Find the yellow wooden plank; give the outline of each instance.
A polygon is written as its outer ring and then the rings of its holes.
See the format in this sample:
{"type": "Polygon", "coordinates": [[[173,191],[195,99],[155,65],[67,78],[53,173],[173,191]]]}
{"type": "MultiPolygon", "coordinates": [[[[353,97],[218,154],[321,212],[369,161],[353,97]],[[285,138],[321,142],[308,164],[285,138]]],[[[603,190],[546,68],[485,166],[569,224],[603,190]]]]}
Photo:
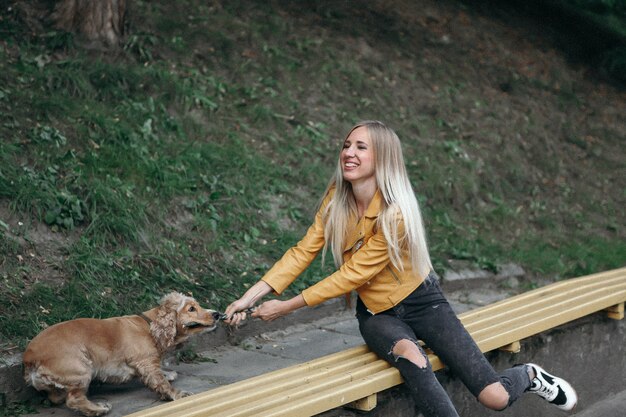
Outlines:
{"type": "Polygon", "coordinates": [[[230,408],[219,413],[211,412],[207,413],[207,407],[198,407],[185,410],[184,417],[201,417],[205,416],[218,417],[254,417],[263,415],[266,410],[270,410],[288,403],[299,403],[302,398],[327,390],[331,391],[339,387],[370,375],[374,375],[378,372],[389,368],[388,363],[378,359],[377,361],[352,370],[353,371],[346,372],[328,377],[311,383],[307,383],[261,399],[253,402],[247,402],[236,407],[230,408]]]}
{"type": "Polygon", "coordinates": [[[242,394],[248,402],[269,395],[310,382],[326,378],[334,374],[345,372],[360,366],[379,360],[374,353],[367,352],[354,357],[348,357],[342,362],[325,364],[322,368],[316,366],[311,369],[295,366],[299,372],[295,374],[291,372],[278,373],[274,372],[263,375],[263,378],[258,378],[255,384],[251,386],[246,382],[250,380],[241,381],[245,384],[237,383],[226,386],[232,389],[225,392],[219,388],[208,392],[215,395],[199,394],[170,403],[163,404],[152,411],[151,417],[173,416],[180,410],[189,410],[199,406],[204,407],[213,412],[218,412],[241,403],[242,394]],[[218,390],[222,392],[213,392],[218,390]]]}
{"type": "Polygon", "coordinates": [[[358,361],[371,359],[373,357],[366,345],[362,345],[300,364],[270,372],[231,384],[200,393],[171,402],[166,403],[128,415],[127,417],[168,417],[179,411],[197,403],[217,404],[230,398],[237,398],[243,393],[249,394],[270,383],[278,380],[288,381],[316,370],[328,368],[332,369],[342,363],[354,359],[358,361]]]}
{"type": "Polygon", "coordinates": [[[403,382],[399,372],[394,368],[388,368],[373,375],[359,379],[340,387],[322,391],[301,399],[296,402],[290,402],[257,415],[256,417],[306,417],[315,415],[333,408],[339,407],[375,392],[379,392],[391,387],[398,385],[403,382]]]}
{"type": "MultiPolygon", "coordinates": [[[[288,378],[280,378],[274,381],[268,381],[261,385],[249,390],[245,394],[246,402],[252,402],[256,400],[260,400],[265,404],[270,404],[269,399],[276,395],[282,396],[290,390],[303,390],[303,387],[307,385],[313,386],[321,384],[330,383],[335,379],[365,367],[372,373],[377,367],[374,363],[380,361],[374,353],[367,353],[339,364],[313,370],[296,376],[292,376],[288,378]]],[[[204,401],[197,402],[193,406],[185,408],[185,415],[193,415],[193,410],[201,407],[213,413],[229,410],[241,404],[241,395],[235,395],[237,396],[225,397],[208,402],[204,401]]]]}
{"type": "Polygon", "coordinates": [[[499,347],[512,342],[538,333],[576,319],[585,315],[598,311],[598,306],[593,303],[586,303],[582,300],[577,304],[563,304],[548,308],[542,309],[540,316],[530,316],[527,314],[522,314],[517,318],[503,321],[502,323],[495,323],[489,327],[471,332],[475,340],[479,341],[483,341],[487,339],[500,341],[497,345],[489,346],[484,349],[488,350],[499,347]]]}
{"type": "Polygon", "coordinates": [[[472,335],[487,331],[498,331],[499,328],[505,328],[514,326],[519,322],[526,322],[541,318],[547,312],[555,312],[559,315],[559,309],[563,308],[567,308],[568,315],[562,314],[562,319],[566,322],[590,314],[586,311],[578,315],[576,310],[567,307],[576,306],[576,304],[582,302],[597,306],[595,311],[599,311],[611,305],[609,300],[619,300],[626,296],[626,279],[624,282],[592,288],[586,288],[582,294],[575,291],[569,290],[561,294],[552,296],[544,302],[521,305],[510,309],[508,313],[499,314],[490,321],[484,320],[478,323],[465,326],[472,335]]]}
{"type": "Polygon", "coordinates": [[[587,277],[573,279],[553,284],[543,288],[535,290],[497,302],[488,306],[482,307],[460,315],[459,317],[468,330],[474,328],[483,326],[483,323],[497,321],[502,317],[514,315],[518,312],[539,305],[552,303],[556,301],[566,299],[572,295],[581,294],[588,296],[590,291],[597,289],[605,289],[612,285],[618,285],[623,284],[626,280],[626,270],[622,276],[613,274],[605,276],[597,274],[591,278],[587,277]]]}
{"type": "MultiPolygon", "coordinates": [[[[618,300],[626,296],[626,279],[625,281],[592,288],[587,288],[581,293],[573,291],[567,291],[557,296],[553,296],[544,302],[522,305],[518,307],[512,308],[508,314],[499,315],[491,321],[481,322],[481,326],[471,325],[467,327],[471,334],[474,331],[478,332],[493,328],[502,325],[510,326],[517,321],[527,321],[536,318],[541,318],[546,311],[552,311],[557,310],[562,307],[573,306],[580,302],[584,302],[591,305],[596,305],[597,312],[613,304],[609,304],[611,299],[618,300]]],[[[580,314],[573,313],[575,318],[581,317],[580,314]]]]}
{"type": "Polygon", "coordinates": [[[463,322],[469,324],[482,319],[490,319],[495,314],[501,314],[507,311],[512,307],[517,307],[547,299],[552,295],[558,294],[568,289],[574,288],[580,291],[584,287],[590,285],[598,285],[608,284],[612,282],[622,282],[626,277],[626,268],[623,269],[576,278],[558,282],[514,296],[505,299],[486,306],[480,307],[464,313],[458,316],[463,322]]]}
{"type": "Polygon", "coordinates": [[[501,329],[497,332],[478,332],[486,334],[479,334],[475,339],[483,352],[489,351],[515,340],[520,340],[563,324],[576,318],[585,316],[601,310],[603,308],[598,309],[597,304],[593,302],[584,303],[563,307],[563,316],[557,314],[547,315],[536,321],[521,324],[515,328],[501,329]],[[562,318],[567,316],[569,320],[562,318]]]}

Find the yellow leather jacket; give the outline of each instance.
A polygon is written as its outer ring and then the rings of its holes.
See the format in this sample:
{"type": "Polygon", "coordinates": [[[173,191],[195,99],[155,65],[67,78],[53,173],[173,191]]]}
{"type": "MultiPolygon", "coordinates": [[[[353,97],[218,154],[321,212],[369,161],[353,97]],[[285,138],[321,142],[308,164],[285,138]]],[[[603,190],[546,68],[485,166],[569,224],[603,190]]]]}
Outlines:
{"type": "MultiPolygon", "coordinates": [[[[308,306],[313,306],[327,300],[356,290],[369,311],[374,314],[384,311],[396,305],[417,288],[425,279],[413,270],[409,260],[405,259],[402,272],[393,266],[388,255],[387,242],[382,231],[376,227],[377,219],[383,208],[383,199],[381,193],[377,191],[369,206],[360,220],[349,229],[343,255],[344,264],[334,273],[303,291],[302,296],[308,306]]],[[[314,221],[301,241],[287,251],[283,256],[262,278],[278,294],[282,293],[310,264],[325,245],[323,212],[335,192],[332,188],[318,210],[314,221]]]]}

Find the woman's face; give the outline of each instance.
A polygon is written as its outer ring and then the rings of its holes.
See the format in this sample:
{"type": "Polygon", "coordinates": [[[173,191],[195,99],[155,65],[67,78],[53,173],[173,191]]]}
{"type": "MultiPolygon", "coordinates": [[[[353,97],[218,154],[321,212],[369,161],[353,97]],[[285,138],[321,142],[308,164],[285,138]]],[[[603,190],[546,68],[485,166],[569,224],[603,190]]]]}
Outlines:
{"type": "Polygon", "coordinates": [[[353,183],[373,179],[375,174],[375,165],[374,154],[372,144],[366,127],[362,126],[352,131],[345,141],[340,156],[342,170],[344,179],[349,182],[353,183]]]}

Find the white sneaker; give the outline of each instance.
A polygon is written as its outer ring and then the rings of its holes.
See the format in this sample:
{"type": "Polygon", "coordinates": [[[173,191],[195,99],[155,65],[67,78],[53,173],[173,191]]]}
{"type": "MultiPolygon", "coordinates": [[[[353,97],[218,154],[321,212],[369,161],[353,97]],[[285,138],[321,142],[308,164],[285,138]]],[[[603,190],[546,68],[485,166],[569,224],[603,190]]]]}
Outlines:
{"type": "Polygon", "coordinates": [[[538,395],[562,410],[566,411],[570,411],[576,406],[578,399],[576,392],[568,382],[561,378],[550,374],[541,367],[535,364],[530,363],[528,364],[534,371],[536,376],[531,382],[531,386],[528,391],[538,395]]]}

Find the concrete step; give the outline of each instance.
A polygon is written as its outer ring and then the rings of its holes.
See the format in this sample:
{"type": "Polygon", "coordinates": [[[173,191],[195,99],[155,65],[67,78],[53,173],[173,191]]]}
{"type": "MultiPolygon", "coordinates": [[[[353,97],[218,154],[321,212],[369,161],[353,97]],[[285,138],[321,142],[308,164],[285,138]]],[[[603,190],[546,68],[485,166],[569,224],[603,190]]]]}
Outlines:
{"type": "MultiPolygon", "coordinates": [[[[572,415],[579,417],[623,417],[626,413],[626,390],[609,396],[606,398],[601,400],[596,403],[589,406],[585,409],[572,415]]],[[[622,388],[626,385],[626,381],[621,381],[620,385],[614,388],[622,388]]]]}

